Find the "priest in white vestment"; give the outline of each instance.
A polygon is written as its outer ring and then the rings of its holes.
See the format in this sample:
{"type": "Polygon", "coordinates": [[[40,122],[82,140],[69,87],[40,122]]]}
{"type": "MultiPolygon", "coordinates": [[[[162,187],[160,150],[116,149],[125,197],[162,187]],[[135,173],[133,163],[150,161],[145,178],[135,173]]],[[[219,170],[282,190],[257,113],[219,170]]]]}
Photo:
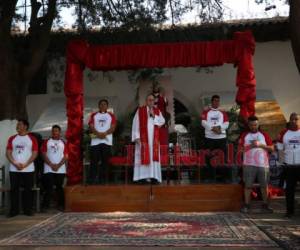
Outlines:
{"type": "Polygon", "coordinates": [[[135,142],[135,152],[134,169],[134,173],[133,180],[136,181],[143,180],[148,182],[153,181],[162,182],[161,174],[160,153],[159,133],[159,129],[165,122],[165,120],[161,113],[159,109],[154,107],[154,96],[151,94],[146,97],[146,105],[138,108],[133,120],[132,133],[132,141],[135,142]]]}

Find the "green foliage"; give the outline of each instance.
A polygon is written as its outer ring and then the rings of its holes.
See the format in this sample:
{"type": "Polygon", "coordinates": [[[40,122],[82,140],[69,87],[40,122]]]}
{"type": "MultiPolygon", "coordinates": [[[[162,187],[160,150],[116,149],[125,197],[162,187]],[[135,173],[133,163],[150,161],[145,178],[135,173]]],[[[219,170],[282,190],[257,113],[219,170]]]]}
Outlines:
{"type": "Polygon", "coordinates": [[[191,123],[189,129],[191,135],[195,143],[195,149],[205,148],[204,147],[204,129],[201,124],[201,119],[199,118],[199,114],[195,114],[191,116],[191,123]]]}
{"type": "Polygon", "coordinates": [[[227,112],[229,120],[229,126],[227,132],[228,143],[232,143],[236,144],[241,132],[242,128],[239,117],[239,105],[233,105],[230,110],[227,112]]]}
{"type": "Polygon", "coordinates": [[[153,82],[154,84],[157,83],[157,77],[163,73],[164,71],[163,69],[159,68],[143,68],[145,69],[141,69],[128,71],[128,78],[129,82],[134,83],[136,83],[141,80],[148,80],[153,82]]]}
{"type": "Polygon", "coordinates": [[[122,136],[124,132],[125,128],[127,122],[129,122],[128,119],[128,115],[124,115],[122,116],[118,116],[116,129],[115,130],[113,134],[114,138],[118,138],[122,136]]]}

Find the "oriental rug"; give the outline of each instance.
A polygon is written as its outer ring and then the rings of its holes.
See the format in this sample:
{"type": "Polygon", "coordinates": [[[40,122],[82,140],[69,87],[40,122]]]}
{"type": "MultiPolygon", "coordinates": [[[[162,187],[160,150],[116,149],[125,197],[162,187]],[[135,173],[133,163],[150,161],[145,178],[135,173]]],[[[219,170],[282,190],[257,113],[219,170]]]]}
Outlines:
{"type": "Polygon", "coordinates": [[[60,213],[26,230],[0,241],[0,246],[14,245],[45,246],[71,245],[92,246],[170,246],[181,247],[204,246],[225,246],[229,247],[233,246],[246,247],[275,247],[279,246],[261,230],[246,216],[239,213],[137,213],[116,212],[112,213],[60,213]]]}
{"type": "Polygon", "coordinates": [[[300,250],[300,225],[286,225],[282,226],[276,225],[265,225],[263,226],[259,226],[268,236],[276,242],[277,242],[279,246],[285,249],[292,250],[300,250]]]}

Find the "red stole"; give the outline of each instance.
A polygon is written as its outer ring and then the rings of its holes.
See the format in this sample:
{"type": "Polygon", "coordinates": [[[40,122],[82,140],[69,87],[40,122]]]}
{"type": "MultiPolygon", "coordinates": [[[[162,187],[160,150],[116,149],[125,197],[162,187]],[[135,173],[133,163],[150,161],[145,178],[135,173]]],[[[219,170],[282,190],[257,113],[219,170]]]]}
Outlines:
{"type": "MultiPolygon", "coordinates": [[[[142,165],[146,165],[150,164],[150,150],[148,140],[148,115],[147,106],[143,106],[139,108],[138,112],[139,116],[140,136],[141,146],[141,163],[142,165]]],[[[156,125],[154,125],[153,156],[153,161],[159,161],[159,127],[156,125]]],[[[157,108],[153,108],[154,112],[155,115],[159,115],[159,109],[157,108]]]]}

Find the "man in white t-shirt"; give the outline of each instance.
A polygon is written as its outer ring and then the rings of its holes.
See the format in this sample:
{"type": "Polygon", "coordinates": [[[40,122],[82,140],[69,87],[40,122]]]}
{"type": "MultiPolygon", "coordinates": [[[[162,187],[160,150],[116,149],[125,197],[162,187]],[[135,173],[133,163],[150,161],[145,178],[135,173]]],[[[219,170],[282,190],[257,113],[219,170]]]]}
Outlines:
{"type": "Polygon", "coordinates": [[[27,120],[20,119],[17,123],[16,129],[18,134],[11,136],[8,140],[6,151],[6,157],[10,163],[9,168],[10,179],[11,197],[10,211],[7,217],[13,217],[19,214],[19,194],[20,188],[23,184],[24,189],[22,193],[22,199],[23,211],[25,215],[30,216],[32,215],[33,196],[32,191],[33,186],[34,182],[34,170],[35,170],[33,161],[34,161],[38,154],[38,144],[34,136],[28,133],[29,124],[27,120]]]}
{"type": "Polygon", "coordinates": [[[226,179],[229,171],[225,167],[224,165],[217,166],[213,166],[210,164],[210,160],[214,154],[216,152],[221,150],[224,155],[225,160],[227,140],[226,131],[229,125],[228,116],[226,112],[219,109],[220,103],[220,95],[213,95],[211,98],[211,106],[203,111],[201,117],[201,123],[205,130],[205,134],[204,145],[205,149],[209,150],[210,154],[206,162],[208,164],[204,170],[207,174],[204,173],[205,178],[208,179],[216,180],[217,168],[220,175],[221,181],[227,181],[226,179]]]}
{"type": "Polygon", "coordinates": [[[244,153],[243,156],[243,179],[245,187],[244,188],[244,194],[245,204],[240,211],[245,213],[249,212],[250,206],[250,201],[253,185],[257,177],[259,183],[262,196],[263,200],[263,207],[264,211],[269,212],[273,212],[273,210],[269,207],[268,202],[268,192],[269,170],[269,157],[268,153],[274,151],[272,140],[268,134],[260,130],[259,129],[259,124],[257,116],[252,116],[248,118],[248,126],[249,130],[241,134],[239,141],[239,151],[244,153]]]}
{"type": "Polygon", "coordinates": [[[115,129],[116,125],[116,120],[115,115],[107,111],[108,107],[108,101],[105,99],[103,99],[98,102],[99,111],[91,114],[88,124],[92,133],[91,145],[90,150],[90,169],[88,179],[89,184],[96,184],[99,181],[99,183],[106,183],[108,176],[108,162],[111,155],[111,149],[113,142],[113,137],[112,135],[115,129]],[[101,165],[99,169],[98,168],[99,161],[101,161],[101,165]],[[98,181],[97,180],[97,174],[98,176],[98,181]]]}
{"type": "Polygon", "coordinates": [[[43,184],[45,192],[42,203],[42,208],[44,211],[49,208],[53,192],[53,186],[55,185],[57,196],[57,207],[60,211],[64,209],[64,192],[63,188],[64,180],[66,173],[66,162],[68,157],[67,148],[64,141],[61,138],[61,128],[57,125],[53,125],[51,132],[51,138],[45,140],[41,148],[41,151],[44,159],[43,184]]]}
{"type": "Polygon", "coordinates": [[[277,145],[278,150],[283,154],[283,162],[285,166],[286,180],[286,217],[290,218],[294,215],[295,197],[295,189],[298,181],[300,181],[300,136],[299,119],[299,115],[293,112],[290,116],[288,127],[280,132],[277,145]]]}

